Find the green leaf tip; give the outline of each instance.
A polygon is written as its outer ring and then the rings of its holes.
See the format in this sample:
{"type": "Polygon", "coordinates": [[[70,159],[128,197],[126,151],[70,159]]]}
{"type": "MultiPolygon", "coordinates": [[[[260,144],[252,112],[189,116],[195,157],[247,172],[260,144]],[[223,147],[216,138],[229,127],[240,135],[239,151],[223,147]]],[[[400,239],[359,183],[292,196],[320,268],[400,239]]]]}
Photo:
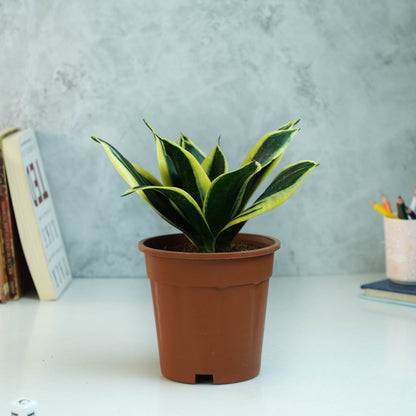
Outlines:
{"type": "Polygon", "coordinates": [[[159,138],[159,137],[152,126],[151,126],[149,122],[147,122],[144,118],[143,121],[148,128],[152,131],[154,138],[159,138]]]}

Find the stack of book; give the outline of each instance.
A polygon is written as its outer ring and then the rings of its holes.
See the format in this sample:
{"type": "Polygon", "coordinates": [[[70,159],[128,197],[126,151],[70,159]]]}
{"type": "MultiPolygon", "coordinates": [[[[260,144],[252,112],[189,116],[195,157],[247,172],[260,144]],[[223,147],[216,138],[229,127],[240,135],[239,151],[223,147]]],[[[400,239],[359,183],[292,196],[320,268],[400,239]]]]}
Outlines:
{"type": "Polygon", "coordinates": [[[409,306],[416,307],[416,285],[400,284],[395,283],[388,279],[377,281],[372,283],[364,284],[361,287],[364,291],[361,297],[365,299],[398,304],[409,306]]]}
{"type": "Polygon", "coordinates": [[[15,128],[7,128],[0,131],[0,297],[2,304],[9,300],[16,300],[21,297],[26,284],[33,282],[40,300],[56,300],[70,283],[72,278],[55,210],[34,131],[30,129],[20,131],[15,128]]]}

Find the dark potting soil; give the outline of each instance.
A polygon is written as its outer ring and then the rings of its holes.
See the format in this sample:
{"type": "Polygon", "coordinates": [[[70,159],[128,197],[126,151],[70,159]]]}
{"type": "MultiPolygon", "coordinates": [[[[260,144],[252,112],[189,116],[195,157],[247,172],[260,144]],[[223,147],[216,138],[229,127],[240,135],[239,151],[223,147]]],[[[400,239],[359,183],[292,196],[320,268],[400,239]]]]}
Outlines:
{"type": "MultiPolygon", "coordinates": [[[[172,251],[184,252],[197,253],[201,252],[201,251],[197,249],[194,245],[189,242],[184,242],[184,243],[173,246],[166,246],[162,248],[163,250],[172,251]]],[[[220,251],[223,252],[232,252],[247,251],[251,250],[258,249],[259,247],[251,245],[244,243],[234,243],[236,244],[231,244],[230,248],[227,250],[220,251]]]]}

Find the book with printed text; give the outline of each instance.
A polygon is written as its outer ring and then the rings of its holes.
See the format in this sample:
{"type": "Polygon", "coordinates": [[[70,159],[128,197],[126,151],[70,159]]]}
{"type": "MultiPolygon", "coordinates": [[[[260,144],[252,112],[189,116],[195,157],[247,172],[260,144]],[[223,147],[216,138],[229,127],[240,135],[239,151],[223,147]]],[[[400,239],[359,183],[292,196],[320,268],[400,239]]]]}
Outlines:
{"type": "Polygon", "coordinates": [[[7,180],[19,236],[29,271],[40,300],[56,300],[72,280],[71,273],[52,198],[45,173],[35,133],[31,128],[6,136],[3,140],[3,154],[5,163],[7,180]]]}

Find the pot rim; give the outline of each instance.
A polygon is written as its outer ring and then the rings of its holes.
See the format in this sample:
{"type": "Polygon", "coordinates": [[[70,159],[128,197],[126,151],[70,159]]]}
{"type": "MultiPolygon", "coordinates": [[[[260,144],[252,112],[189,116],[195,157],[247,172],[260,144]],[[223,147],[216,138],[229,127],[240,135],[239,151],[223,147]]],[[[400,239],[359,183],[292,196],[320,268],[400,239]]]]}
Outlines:
{"type": "Polygon", "coordinates": [[[242,251],[208,253],[175,251],[157,247],[167,243],[167,241],[174,242],[187,241],[186,236],[180,232],[175,234],[168,234],[145,238],[138,243],[139,250],[146,254],[158,257],[187,259],[192,260],[207,260],[230,259],[256,257],[271,254],[278,250],[281,244],[279,240],[273,237],[258,234],[244,233],[239,233],[233,241],[236,242],[246,242],[258,247],[258,248],[242,251]]]}

